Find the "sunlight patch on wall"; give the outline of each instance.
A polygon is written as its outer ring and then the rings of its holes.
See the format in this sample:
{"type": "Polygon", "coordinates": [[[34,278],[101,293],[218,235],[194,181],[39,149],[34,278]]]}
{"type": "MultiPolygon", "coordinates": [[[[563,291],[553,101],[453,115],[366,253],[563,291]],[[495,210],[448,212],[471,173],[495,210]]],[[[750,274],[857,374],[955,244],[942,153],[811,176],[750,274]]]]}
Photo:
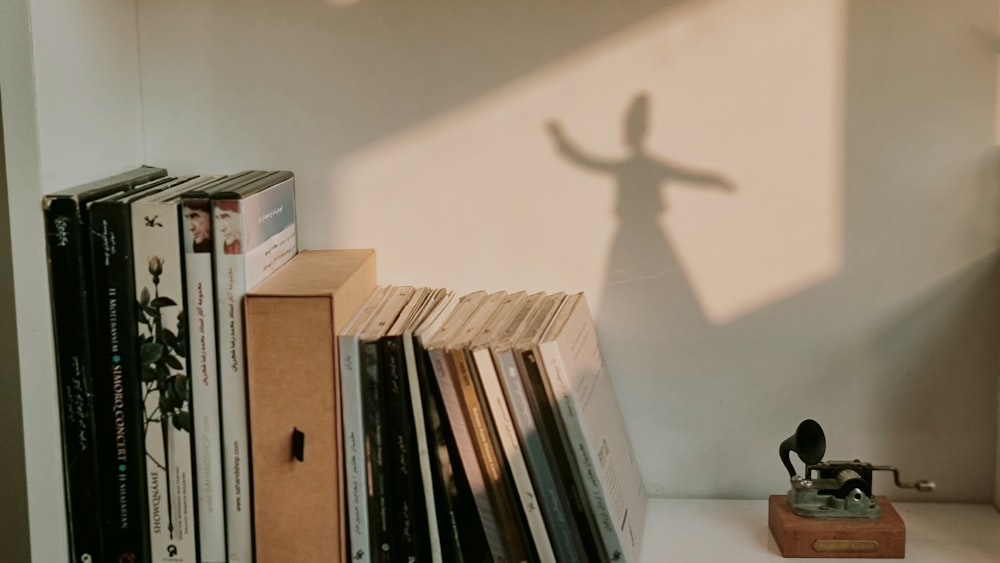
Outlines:
{"type": "Polygon", "coordinates": [[[682,83],[698,83],[698,88],[671,90],[661,120],[688,133],[663,139],[662,152],[691,161],[703,154],[717,154],[717,168],[738,185],[733,197],[713,197],[678,186],[670,192],[672,207],[661,223],[671,238],[692,288],[707,317],[714,322],[727,321],[804,289],[835,274],[843,263],[843,92],[846,6],[837,2],[805,3],[779,2],[785,9],[764,9],[756,2],[734,2],[725,13],[718,11],[704,20],[716,32],[689,38],[683,57],[671,68],[673,78],[682,83]],[[714,129],[715,135],[698,132],[714,129]]]}
{"type": "Polygon", "coordinates": [[[792,0],[703,0],[679,4],[644,22],[507,85],[493,93],[349,155],[329,171],[329,188],[336,196],[328,234],[346,246],[371,246],[379,250],[380,279],[386,283],[416,283],[456,288],[583,290],[596,311],[609,285],[681,279],[709,322],[722,324],[835,276],[843,262],[842,146],[845,1],[799,2],[792,0]]]}

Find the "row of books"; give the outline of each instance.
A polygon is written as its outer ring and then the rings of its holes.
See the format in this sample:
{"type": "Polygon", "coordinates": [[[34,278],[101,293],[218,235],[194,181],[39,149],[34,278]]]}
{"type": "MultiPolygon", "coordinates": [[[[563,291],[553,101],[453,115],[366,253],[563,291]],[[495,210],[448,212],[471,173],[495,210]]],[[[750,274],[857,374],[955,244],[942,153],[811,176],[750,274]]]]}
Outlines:
{"type": "Polygon", "coordinates": [[[582,294],[477,291],[463,296],[441,289],[386,286],[375,289],[338,337],[340,372],[348,534],[351,560],[384,563],[392,561],[476,562],[588,562],[637,561],[646,512],[643,485],[586,301],[582,294]]]}
{"type": "Polygon", "coordinates": [[[253,534],[248,498],[248,430],[242,304],[246,291],[296,255],[294,179],[290,172],[249,171],[231,175],[175,177],[162,168],[144,166],[115,176],[48,195],[42,201],[45,218],[62,429],[62,443],[71,561],[253,562],[253,534]]]}
{"type": "Polygon", "coordinates": [[[461,297],[442,289],[376,286],[374,251],[298,251],[295,234],[294,179],[290,172],[249,171],[225,176],[172,177],[162,168],[145,167],[44,198],[62,419],[67,508],[72,561],[251,562],[350,558],[357,561],[636,562],[645,518],[643,487],[584,295],[475,292],[461,297]]]}

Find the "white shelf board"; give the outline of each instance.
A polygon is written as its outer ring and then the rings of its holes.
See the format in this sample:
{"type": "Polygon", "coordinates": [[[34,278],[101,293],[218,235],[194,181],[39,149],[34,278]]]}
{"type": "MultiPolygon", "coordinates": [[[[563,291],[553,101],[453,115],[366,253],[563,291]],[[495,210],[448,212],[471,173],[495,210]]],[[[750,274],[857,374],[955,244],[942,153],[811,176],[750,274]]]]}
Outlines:
{"type": "MultiPolygon", "coordinates": [[[[782,558],[767,526],[767,500],[702,500],[650,499],[643,543],[641,563],[723,563],[730,562],[749,563],[806,560],[782,558]]],[[[995,563],[1000,561],[1000,513],[990,504],[911,503],[894,504],[907,526],[906,561],[910,563],[995,563]]],[[[869,559],[837,559],[837,561],[873,561],[869,559]]]]}

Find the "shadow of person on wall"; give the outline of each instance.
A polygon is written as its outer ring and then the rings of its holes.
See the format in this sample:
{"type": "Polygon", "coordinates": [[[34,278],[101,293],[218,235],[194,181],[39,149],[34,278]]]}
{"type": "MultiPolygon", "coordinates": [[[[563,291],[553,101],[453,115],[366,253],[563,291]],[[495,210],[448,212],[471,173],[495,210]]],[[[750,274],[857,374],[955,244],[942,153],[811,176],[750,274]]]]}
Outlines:
{"type": "Polygon", "coordinates": [[[692,185],[732,192],[736,186],[723,176],[686,167],[649,153],[646,144],[649,127],[650,99],[648,93],[640,92],[634,96],[626,111],[623,130],[627,154],[619,159],[592,155],[572,141],[558,122],[548,122],[548,129],[559,153],[571,162],[586,170],[610,175],[616,183],[616,208],[617,232],[611,249],[597,323],[610,363],[649,364],[645,361],[635,363],[635,352],[646,359],[653,352],[657,364],[666,361],[670,349],[696,342],[710,327],[689,285],[669,240],[660,225],[660,217],[669,209],[663,188],[674,185],[692,185]]]}

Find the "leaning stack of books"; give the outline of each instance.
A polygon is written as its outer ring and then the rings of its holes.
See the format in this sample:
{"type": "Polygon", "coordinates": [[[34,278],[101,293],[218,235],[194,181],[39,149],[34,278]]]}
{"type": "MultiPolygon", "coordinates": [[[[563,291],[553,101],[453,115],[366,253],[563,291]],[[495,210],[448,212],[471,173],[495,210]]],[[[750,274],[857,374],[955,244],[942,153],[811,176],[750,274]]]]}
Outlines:
{"type": "Polygon", "coordinates": [[[71,559],[75,561],[252,562],[251,512],[243,497],[248,490],[247,426],[242,305],[246,291],[297,254],[292,173],[252,171],[220,176],[168,176],[165,169],[144,166],[116,176],[45,196],[44,203],[62,429],[62,441],[71,559]]]}
{"type": "Polygon", "coordinates": [[[463,296],[441,289],[387,286],[374,291],[339,336],[347,521],[351,560],[376,562],[401,561],[588,562],[637,561],[646,512],[642,482],[583,294],[477,291],[463,296]]]}
{"type": "Polygon", "coordinates": [[[637,561],[646,512],[643,485],[584,295],[477,291],[461,296],[450,290],[403,286],[377,286],[374,250],[297,250],[293,174],[252,171],[220,176],[173,177],[160,168],[142,167],[121,175],[47,196],[45,202],[62,424],[67,513],[73,561],[151,561],[157,563],[282,563],[287,561],[608,563],[637,561]]]}

